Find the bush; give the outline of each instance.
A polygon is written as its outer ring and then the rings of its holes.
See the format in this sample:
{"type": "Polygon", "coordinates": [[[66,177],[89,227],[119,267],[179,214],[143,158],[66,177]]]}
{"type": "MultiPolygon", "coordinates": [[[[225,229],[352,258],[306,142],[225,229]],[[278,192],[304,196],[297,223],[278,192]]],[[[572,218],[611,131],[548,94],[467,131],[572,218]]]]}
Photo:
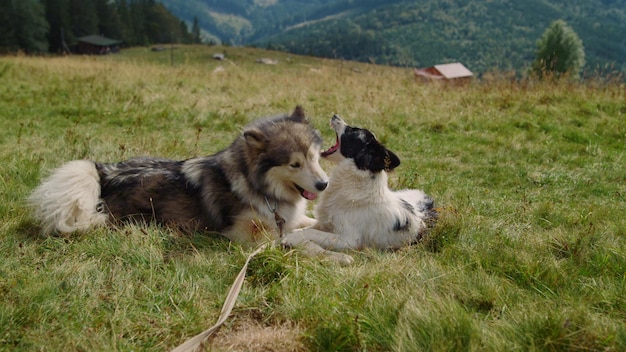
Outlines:
{"type": "Polygon", "coordinates": [[[537,44],[537,49],[536,58],[532,66],[533,73],[541,77],[549,76],[558,78],[564,76],[579,77],[581,70],[585,63],[585,59],[584,48],[581,40],[572,28],[567,25],[565,21],[561,20],[555,20],[545,31],[537,44]]]}

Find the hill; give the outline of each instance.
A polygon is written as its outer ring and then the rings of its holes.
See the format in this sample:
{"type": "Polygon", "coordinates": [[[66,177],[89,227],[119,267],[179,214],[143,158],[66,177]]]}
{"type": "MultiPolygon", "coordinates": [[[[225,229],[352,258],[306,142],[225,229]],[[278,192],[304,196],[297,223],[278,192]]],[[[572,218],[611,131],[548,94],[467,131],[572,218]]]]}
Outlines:
{"type": "Polygon", "coordinates": [[[626,351],[626,283],[624,279],[626,256],[625,93],[623,84],[596,85],[578,82],[540,82],[478,81],[463,87],[416,83],[409,69],[299,56],[250,48],[177,45],[171,52],[154,52],[142,46],[105,56],[0,56],[0,233],[0,351],[168,351],[212,325],[218,317],[227,291],[252,249],[203,232],[185,236],[171,227],[130,225],[55,236],[41,236],[24,199],[51,169],[72,159],[115,161],[147,155],[178,159],[214,153],[229,145],[254,118],[284,113],[301,103],[329,147],[336,139],[327,122],[335,111],[350,124],[371,129],[403,162],[389,177],[392,188],[420,188],[433,196],[441,213],[437,225],[420,243],[395,251],[355,252],[355,264],[343,268],[281,247],[268,249],[252,260],[232,316],[205,348],[214,351],[606,351],[626,351]],[[258,56],[279,59],[279,65],[255,64],[258,56]],[[212,60],[212,53],[225,51],[228,61],[212,60]]]}
{"type": "Polygon", "coordinates": [[[583,41],[587,58],[586,73],[619,71],[626,72],[626,0],[593,0],[582,2],[574,2],[563,0],[536,0],[522,1],[506,0],[490,2],[462,0],[389,1],[375,0],[356,1],[346,0],[334,1],[322,0],[301,2],[293,0],[273,1],[162,0],[164,4],[180,17],[190,21],[197,16],[200,25],[211,39],[237,45],[250,45],[273,48],[295,53],[397,65],[423,66],[452,61],[461,61],[476,72],[485,72],[493,69],[523,71],[534,58],[536,42],[552,20],[563,19],[576,31],[583,41]]]}

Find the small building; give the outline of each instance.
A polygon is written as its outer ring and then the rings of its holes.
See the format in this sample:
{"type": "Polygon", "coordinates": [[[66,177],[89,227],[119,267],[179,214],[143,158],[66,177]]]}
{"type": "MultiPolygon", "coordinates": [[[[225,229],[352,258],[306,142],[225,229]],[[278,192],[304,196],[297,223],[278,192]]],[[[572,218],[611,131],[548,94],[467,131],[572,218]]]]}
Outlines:
{"type": "Polygon", "coordinates": [[[77,51],[79,54],[94,55],[100,55],[119,52],[119,45],[123,42],[119,40],[110,39],[99,35],[90,35],[77,38],[77,51]]]}
{"type": "Polygon", "coordinates": [[[473,75],[473,73],[462,64],[457,62],[458,63],[441,64],[430,67],[418,69],[414,69],[414,72],[416,79],[420,79],[428,81],[436,81],[443,80],[448,81],[457,80],[462,82],[470,80],[473,75]]]}

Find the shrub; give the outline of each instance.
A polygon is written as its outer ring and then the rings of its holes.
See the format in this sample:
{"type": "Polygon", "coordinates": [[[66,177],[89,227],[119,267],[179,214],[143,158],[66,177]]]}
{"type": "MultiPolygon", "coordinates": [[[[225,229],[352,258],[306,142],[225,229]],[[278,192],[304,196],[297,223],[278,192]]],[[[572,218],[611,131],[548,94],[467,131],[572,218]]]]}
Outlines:
{"type": "Polygon", "coordinates": [[[578,77],[585,63],[585,57],[583,43],[574,30],[570,27],[562,20],[556,20],[546,29],[537,43],[537,47],[536,58],[532,65],[533,72],[540,77],[550,76],[558,78],[564,76],[578,77]]]}

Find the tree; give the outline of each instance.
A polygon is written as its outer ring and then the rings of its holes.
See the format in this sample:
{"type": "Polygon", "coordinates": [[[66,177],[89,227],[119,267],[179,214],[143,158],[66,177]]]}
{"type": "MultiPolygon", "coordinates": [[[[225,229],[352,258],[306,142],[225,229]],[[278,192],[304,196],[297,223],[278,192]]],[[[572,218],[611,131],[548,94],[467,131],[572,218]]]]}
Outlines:
{"type": "Polygon", "coordinates": [[[93,0],[69,0],[68,4],[68,8],[70,16],[71,26],[72,33],[77,37],[99,34],[98,25],[98,16],[95,1],[93,0]]]}
{"type": "Polygon", "coordinates": [[[181,43],[187,44],[191,44],[194,43],[194,39],[186,23],[186,22],[181,20],[179,23],[179,34],[181,39],[181,43]]]}
{"type": "Polygon", "coordinates": [[[184,21],[182,21],[176,17],[162,4],[152,0],[148,0],[145,4],[145,10],[142,12],[145,17],[145,32],[150,43],[191,43],[192,39],[187,26],[184,21]]]}
{"type": "Polygon", "coordinates": [[[194,16],[191,35],[192,33],[192,39],[193,43],[198,44],[202,42],[200,29],[197,16],[194,16]]]}
{"type": "Polygon", "coordinates": [[[48,41],[47,37],[49,25],[45,17],[45,9],[42,3],[37,0],[23,0],[21,1],[14,1],[13,25],[16,40],[19,47],[28,53],[40,53],[48,51],[48,41]]]}
{"type": "Polygon", "coordinates": [[[585,63],[585,57],[583,45],[581,40],[572,28],[571,28],[562,20],[556,20],[545,30],[537,44],[536,58],[532,65],[532,71],[540,77],[542,77],[547,74],[552,75],[557,78],[566,75],[574,77],[578,77],[585,63]]]}
{"type": "Polygon", "coordinates": [[[137,1],[129,1],[130,28],[133,35],[131,39],[125,39],[131,45],[146,45],[152,43],[148,39],[146,27],[146,20],[148,9],[148,5],[145,0],[141,1],[135,0],[137,1]]]}
{"type": "Polygon", "coordinates": [[[10,52],[15,50],[18,46],[17,40],[15,34],[15,29],[13,25],[14,9],[12,0],[0,0],[0,53],[10,52]]]}
{"type": "Polygon", "coordinates": [[[20,1],[12,0],[0,0],[0,52],[9,52],[17,50],[23,50],[27,53],[40,53],[48,50],[48,44],[47,35],[49,27],[45,17],[45,10],[43,5],[37,0],[24,0],[20,1]]]}
{"type": "Polygon", "coordinates": [[[146,19],[146,33],[150,42],[157,43],[172,43],[180,41],[180,33],[179,20],[172,15],[162,4],[149,1],[147,5],[147,10],[144,14],[146,19]]]}
{"type": "Polygon", "coordinates": [[[50,27],[48,35],[49,51],[55,53],[65,52],[68,51],[67,43],[73,43],[75,39],[71,30],[69,9],[67,0],[46,0],[44,1],[46,17],[50,27]]]}
{"type": "Polygon", "coordinates": [[[111,38],[120,39],[122,34],[120,17],[117,11],[116,4],[111,2],[108,0],[96,0],[96,11],[98,19],[98,26],[99,34],[103,35],[111,38]]]}

